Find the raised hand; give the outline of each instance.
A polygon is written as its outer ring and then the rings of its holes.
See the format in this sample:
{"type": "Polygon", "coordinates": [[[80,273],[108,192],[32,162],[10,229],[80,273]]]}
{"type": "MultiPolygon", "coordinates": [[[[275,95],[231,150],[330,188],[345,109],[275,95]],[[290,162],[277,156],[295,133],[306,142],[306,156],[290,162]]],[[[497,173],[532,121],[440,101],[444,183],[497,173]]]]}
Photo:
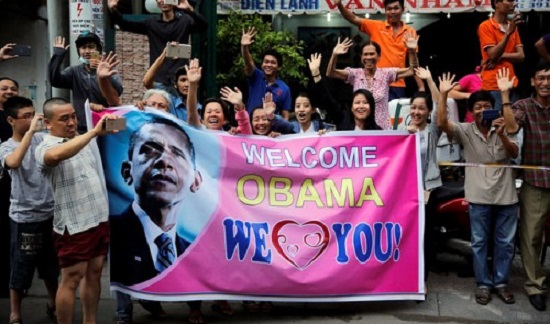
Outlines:
{"type": "Polygon", "coordinates": [[[418,46],[419,35],[415,38],[412,34],[407,33],[404,38],[404,42],[408,50],[416,50],[418,46]]]}
{"type": "Polygon", "coordinates": [[[233,91],[232,89],[228,87],[224,87],[220,90],[221,98],[221,99],[229,102],[234,105],[237,110],[237,105],[240,108],[244,108],[242,101],[243,97],[242,93],[236,86],[233,91]]]}
{"type": "Polygon", "coordinates": [[[415,72],[416,76],[424,80],[428,80],[432,79],[432,77],[431,72],[430,72],[428,67],[426,65],[426,68],[421,67],[415,68],[415,72]]]}
{"type": "Polygon", "coordinates": [[[499,88],[501,92],[510,92],[510,91],[513,87],[514,86],[515,76],[511,79],[509,77],[510,73],[508,68],[502,68],[497,71],[497,77],[496,75],[498,87],[499,88]]]}
{"type": "Polygon", "coordinates": [[[256,34],[255,28],[254,27],[250,27],[246,32],[243,28],[243,34],[241,40],[241,46],[250,46],[254,41],[254,37],[256,34]]]}
{"type": "Polygon", "coordinates": [[[309,67],[310,70],[312,74],[312,76],[315,76],[320,74],[320,67],[322,55],[319,53],[313,53],[315,54],[311,54],[310,59],[307,59],[307,60],[309,67]]]}
{"type": "Polygon", "coordinates": [[[505,126],[505,122],[503,117],[501,117],[494,120],[493,119],[492,126],[494,126],[496,129],[496,133],[499,135],[504,135],[505,126]]]}
{"type": "Polygon", "coordinates": [[[510,21],[508,28],[506,32],[509,36],[510,35],[516,30],[517,25],[523,24],[524,22],[521,13],[516,11],[514,14],[514,15],[510,21]]]}
{"type": "Polygon", "coordinates": [[[19,56],[17,55],[11,55],[9,54],[13,48],[16,44],[14,43],[8,43],[0,49],[0,61],[16,58],[19,56]]]}
{"type": "Polygon", "coordinates": [[[201,80],[202,67],[199,66],[199,60],[197,59],[192,59],[189,64],[189,65],[184,66],[187,72],[188,81],[191,83],[197,83],[201,80]]]}
{"type": "Polygon", "coordinates": [[[338,40],[337,44],[334,48],[333,51],[333,55],[340,55],[348,53],[349,49],[353,44],[353,42],[350,38],[346,38],[342,41],[344,42],[340,42],[340,38],[338,38],[338,40]]]}
{"type": "Polygon", "coordinates": [[[267,92],[264,98],[263,99],[263,108],[268,116],[272,115],[275,113],[276,109],[276,105],[274,101],[273,100],[273,96],[271,92],[267,92]]]}
{"type": "Polygon", "coordinates": [[[102,79],[109,78],[114,75],[119,71],[113,68],[120,64],[120,60],[118,60],[118,55],[111,51],[107,56],[104,52],[101,56],[97,68],[97,76],[102,79]]]}
{"type": "Polygon", "coordinates": [[[36,113],[31,122],[29,130],[34,131],[41,131],[43,127],[42,128],[44,116],[43,114],[36,113]]]}
{"type": "Polygon", "coordinates": [[[116,9],[118,5],[118,0],[108,0],[108,3],[107,4],[110,11],[112,11],[116,9]]]}
{"type": "Polygon", "coordinates": [[[195,9],[189,4],[188,0],[179,0],[179,2],[177,6],[176,7],[183,10],[189,11],[193,11],[195,9]]]}
{"type": "Polygon", "coordinates": [[[65,45],[65,38],[61,36],[56,36],[54,40],[54,44],[53,47],[56,48],[61,48],[65,50],[67,50],[68,49],[70,45],[65,45]]]}
{"type": "Polygon", "coordinates": [[[455,78],[455,75],[453,75],[449,72],[447,73],[442,75],[439,79],[440,84],[439,87],[440,92],[445,94],[449,93],[452,89],[458,86],[458,82],[453,82],[455,78]]]}

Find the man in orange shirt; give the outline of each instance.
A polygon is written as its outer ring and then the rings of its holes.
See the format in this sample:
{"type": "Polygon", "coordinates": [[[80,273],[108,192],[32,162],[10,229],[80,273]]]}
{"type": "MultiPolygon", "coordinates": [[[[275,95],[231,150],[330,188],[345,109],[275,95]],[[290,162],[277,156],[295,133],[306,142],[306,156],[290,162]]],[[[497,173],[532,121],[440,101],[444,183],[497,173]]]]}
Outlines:
{"type": "MultiPolygon", "coordinates": [[[[407,49],[404,42],[404,36],[408,34],[416,38],[417,37],[416,30],[402,21],[402,15],[404,11],[404,0],[384,0],[384,4],[386,17],[386,21],[380,21],[360,18],[342,4],[342,0],[333,0],[343,17],[349,22],[358,27],[363,32],[369,35],[371,41],[378,43],[381,48],[381,57],[377,67],[387,67],[406,68],[407,49]]],[[[389,100],[398,99],[405,96],[405,82],[403,78],[391,84],[390,90],[389,100]]],[[[415,79],[420,91],[425,91],[424,82],[416,76],[415,79]]]]}
{"type": "MultiPolygon", "coordinates": [[[[515,0],[492,0],[492,6],[495,10],[494,15],[482,23],[478,28],[478,34],[480,41],[483,66],[481,75],[482,83],[482,90],[489,90],[495,99],[494,109],[502,110],[502,101],[497,83],[497,72],[499,69],[506,68],[510,71],[510,78],[515,78],[513,63],[519,63],[524,61],[524,53],[519,34],[516,27],[523,22],[520,14],[516,12],[511,20],[506,19],[508,14],[513,14],[516,4],[515,0]]],[[[510,99],[512,103],[517,99],[517,95],[512,91],[510,99]]],[[[517,77],[514,81],[514,88],[517,87],[518,82],[517,77]]]]}

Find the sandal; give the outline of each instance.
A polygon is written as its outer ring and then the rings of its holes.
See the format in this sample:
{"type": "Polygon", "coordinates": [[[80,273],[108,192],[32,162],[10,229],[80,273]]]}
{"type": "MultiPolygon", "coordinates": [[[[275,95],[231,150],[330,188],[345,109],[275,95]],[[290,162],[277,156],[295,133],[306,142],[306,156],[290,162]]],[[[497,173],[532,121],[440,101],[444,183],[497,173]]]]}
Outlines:
{"type": "Polygon", "coordinates": [[[211,307],[212,311],[228,316],[230,316],[234,314],[233,310],[230,304],[225,300],[221,300],[219,301],[215,301],[215,302],[211,307]]]}
{"type": "Polygon", "coordinates": [[[499,298],[506,304],[513,304],[515,303],[515,299],[514,296],[509,290],[507,286],[501,286],[503,287],[499,287],[495,288],[496,293],[499,298]]]}
{"type": "Polygon", "coordinates": [[[485,305],[486,305],[490,302],[491,298],[491,294],[489,288],[485,287],[477,287],[475,291],[475,300],[478,304],[485,305]]]}
{"type": "Polygon", "coordinates": [[[23,323],[21,318],[17,318],[17,319],[10,320],[9,324],[21,324],[23,323]]]}
{"type": "Polygon", "coordinates": [[[257,313],[259,310],[259,305],[254,301],[243,301],[243,306],[244,310],[250,313],[257,313]]]}
{"type": "Polygon", "coordinates": [[[53,306],[53,307],[48,304],[46,304],[46,313],[49,319],[54,323],[58,323],[57,319],[55,306],[53,306]]]}
{"type": "Polygon", "coordinates": [[[201,311],[197,309],[198,310],[191,310],[187,319],[188,323],[195,324],[205,324],[206,322],[203,317],[203,315],[201,311]]]}

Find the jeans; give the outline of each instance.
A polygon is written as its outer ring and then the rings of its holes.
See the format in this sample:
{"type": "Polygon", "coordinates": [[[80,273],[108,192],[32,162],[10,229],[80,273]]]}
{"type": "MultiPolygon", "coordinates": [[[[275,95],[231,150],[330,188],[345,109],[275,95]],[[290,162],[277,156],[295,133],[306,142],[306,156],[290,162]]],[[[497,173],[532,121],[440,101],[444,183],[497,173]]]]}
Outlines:
{"type": "Polygon", "coordinates": [[[478,287],[486,287],[490,288],[506,286],[508,282],[510,269],[514,255],[514,241],[518,219],[518,204],[506,205],[490,205],[469,203],[469,207],[471,230],[471,238],[473,258],[473,264],[476,283],[478,287]],[[488,246],[492,236],[494,240],[493,264],[492,275],[487,262],[488,246]]]}
{"type": "Polygon", "coordinates": [[[116,310],[117,320],[125,320],[130,321],[132,320],[133,308],[133,304],[130,295],[123,293],[119,291],[116,291],[116,297],[117,305],[116,310]]]}

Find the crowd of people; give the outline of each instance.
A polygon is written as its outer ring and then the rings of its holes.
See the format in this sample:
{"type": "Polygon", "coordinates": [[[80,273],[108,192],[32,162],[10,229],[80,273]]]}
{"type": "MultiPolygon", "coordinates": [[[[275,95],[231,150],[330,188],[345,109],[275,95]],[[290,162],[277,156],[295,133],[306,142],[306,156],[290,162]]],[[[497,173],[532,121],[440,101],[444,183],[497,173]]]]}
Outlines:
{"type": "MultiPolygon", "coordinates": [[[[463,161],[476,165],[465,167],[465,192],[469,207],[476,303],[487,305],[494,294],[508,305],[516,301],[508,286],[517,226],[519,230],[520,251],[526,275],[525,289],[534,308],[540,311],[546,310],[547,279],[539,261],[547,216],[550,212],[550,48],[550,36],[546,35],[534,44],[542,60],[531,73],[532,96],[519,100],[513,64],[521,64],[525,56],[517,27],[523,23],[521,15],[515,12],[515,0],[491,0],[495,13],[478,27],[482,61],[473,73],[455,83],[455,76],[446,73],[438,77],[438,86],[428,68],[421,67],[418,61],[418,37],[415,30],[401,20],[405,8],[403,0],[384,0],[386,21],[378,21],[357,17],[338,0],[333,1],[344,18],[370,37],[361,48],[361,67],[336,68],[338,57],[348,52],[353,43],[348,39],[339,39],[332,52],[327,71],[321,71],[321,55],[316,53],[307,59],[312,80],[307,93],[298,93],[292,106],[292,89],[277,76],[284,67],[282,57],[276,48],[264,49],[258,67],[249,50],[257,35],[254,27],[242,31],[241,54],[244,61],[243,79],[248,79],[248,98],[237,88],[221,87],[220,98],[199,99],[198,90],[203,70],[197,59],[185,60],[167,58],[166,47],[188,42],[190,33],[201,32],[208,28],[206,20],[185,0],[174,6],[157,0],[161,15],[142,22],[127,21],[117,10],[118,0],[109,0],[106,10],[121,29],[149,36],[151,66],[145,75],[143,100],[135,104],[140,109],[146,106],[158,109],[204,131],[226,131],[236,136],[252,134],[274,137],[284,134],[325,134],[329,131],[394,130],[389,113],[389,101],[405,97],[405,78],[414,77],[419,88],[410,100],[410,123],[401,128],[419,135],[423,188],[430,193],[443,185],[436,153],[437,143],[442,132],[463,146],[463,161]],[[463,122],[448,120],[447,97],[467,101],[468,112],[463,122]],[[352,86],[351,106],[334,98],[330,78],[339,79],[352,86]],[[523,185],[517,194],[513,170],[507,167],[518,155],[529,168],[522,171],[523,185]],[[486,119],[487,112],[498,111],[496,118],[486,119]],[[522,144],[517,134],[522,131],[522,144]]],[[[94,32],[82,32],[75,41],[80,63],[61,70],[61,64],[70,46],[63,37],[55,37],[47,74],[52,86],[72,90],[72,99],[50,98],[43,104],[42,113],[37,113],[32,101],[19,95],[19,82],[7,76],[0,77],[0,161],[2,197],[2,221],[9,219],[8,245],[11,264],[9,282],[10,324],[22,323],[21,304],[25,293],[31,285],[36,268],[48,291],[47,315],[57,323],[72,323],[76,291],[79,287],[84,323],[95,323],[100,291],[100,278],[109,246],[124,244],[108,232],[124,231],[128,226],[153,228],[169,249],[151,248],[163,256],[150,255],[151,265],[133,277],[126,274],[137,272],[131,260],[116,257],[116,281],[130,285],[150,279],[165,269],[190,244],[174,234],[174,217],[168,217],[172,205],[152,211],[139,196],[125,213],[110,224],[105,180],[95,138],[113,133],[103,128],[105,122],[118,116],[105,114],[93,129],[87,129],[84,104],[88,100],[93,111],[121,105],[122,83],[116,69],[120,61],[115,53],[104,54],[101,39],[94,32]],[[171,235],[176,242],[164,238],[171,235]]],[[[117,291],[117,324],[132,323],[132,302],[129,295],[117,291]]],[[[164,132],[149,135],[181,142],[189,139],[185,133],[178,133],[175,124],[163,124],[164,132]]],[[[188,302],[191,309],[189,323],[204,323],[200,301],[188,302]]],[[[424,242],[426,278],[434,257],[430,239],[427,234],[424,242]]],[[[142,307],[161,318],[164,312],[160,302],[140,300],[142,307]]],[[[243,304],[247,311],[269,311],[272,304],[247,301],[243,304]]],[[[139,190],[130,162],[121,172],[125,180],[139,190]]],[[[9,53],[15,44],[8,44],[0,49],[0,62],[17,58],[9,53]]],[[[228,316],[234,312],[226,301],[217,301],[212,307],[228,316]]],[[[165,154],[174,154],[178,143],[161,145],[165,154]]],[[[189,190],[197,190],[202,179],[197,170],[189,190]]],[[[128,161],[139,154],[131,148],[128,161]]],[[[139,130],[134,140],[144,136],[139,130]]]]}

